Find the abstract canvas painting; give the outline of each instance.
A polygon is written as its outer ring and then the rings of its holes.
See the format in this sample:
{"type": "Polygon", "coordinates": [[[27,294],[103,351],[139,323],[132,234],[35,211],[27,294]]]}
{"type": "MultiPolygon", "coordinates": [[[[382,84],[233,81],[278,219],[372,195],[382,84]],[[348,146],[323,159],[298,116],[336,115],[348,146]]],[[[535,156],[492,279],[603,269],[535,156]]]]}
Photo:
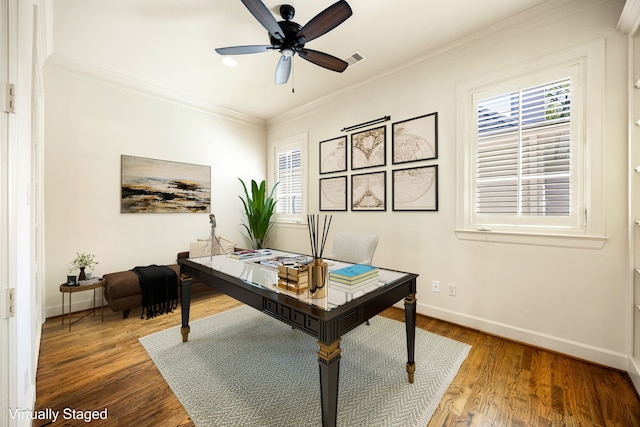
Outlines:
{"type": "Polygon", "coordinates": [[[182,213],[190,213],[209,212],[211,201],[211,167],[207,166],[122,155],[121,160],[121,213],[157,213],[161,212],[182,213]]]}

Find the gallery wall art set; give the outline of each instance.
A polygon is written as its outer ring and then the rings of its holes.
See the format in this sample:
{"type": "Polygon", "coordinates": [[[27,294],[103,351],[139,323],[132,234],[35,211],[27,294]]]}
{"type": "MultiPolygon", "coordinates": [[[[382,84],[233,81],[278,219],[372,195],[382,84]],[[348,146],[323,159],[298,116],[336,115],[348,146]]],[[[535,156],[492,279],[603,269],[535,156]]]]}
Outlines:
{"type": "MultiPolygon", "coordinates": [[[[320,175],[328,175],[319,179],[319,211],[347,211],[349,206],[351,211],[387,211],[387,126],[384,125],[319,142],[320,175]],[[351,196],[348,203],[349,187],[351,196]]],[[[438,159],[438,113],[435,112],[390,124],[392,168],[389,175],[391,182],[391,205],[393,211],[438,211],[438,164],[431,164],[438,159]],[[401,167],[409,162],[415,166],[409,167],[401,167]]]]}

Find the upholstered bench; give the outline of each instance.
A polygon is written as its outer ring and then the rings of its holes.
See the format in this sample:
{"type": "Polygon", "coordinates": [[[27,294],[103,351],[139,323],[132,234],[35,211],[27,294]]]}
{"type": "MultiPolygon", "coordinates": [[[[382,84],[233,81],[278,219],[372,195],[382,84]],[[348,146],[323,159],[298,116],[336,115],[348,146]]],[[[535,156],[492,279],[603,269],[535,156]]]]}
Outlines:
{"type": "MultiPolygon", "coordinates": [[[[140,287],[138,276],[132,271],[128,270],[104,275],[105,286],[104,291],[104,296],[107,301],[113,312],[123,311],[123,318],[127,318],[132,308],[142,307],[142,291],[140,287]]],[[[202,292],[212,289],[200,282],[194,280],[192,288],[192,293],[202,292]]],[[[175,271],[178,278],[180,278],[179,265],[169,265],[169,267],[175,271]]],[[[180,298],[181,292],[181,281],[178,279],[178,298],[180,298]]]]}
{"type": "MultiPolygon", "coordinates": [[[[105,298],[114,312],[123,311],[123,318],[127,318],[132,308],[142,307],[142,292],[137,274],[130,270],[106,274],[103,277],[105,282],[104,293],[105,298]]],[[[203,244],[198,245],[192,244],[189,252],[184,252],[178,253],[177,259],[182,259],[189,258],[190,253],[198,254],[194,256],[205,256],[200,248],[203,244]]],[[[211,288],[201,282],[194,280],[192,287],[192,293],[196,293],[206,291],[211,291],[211,288]]],[[[179,265],[176,264],[167,266],[175,271],[178,279],[178,298],[180,298],[181,292],[181,285],[179,265]]],[[[226,241],[222,239],[224,247],[221,249],[225,252],[231,252],[235,246],[231,241],[229,247],[225,246],[226,241]]]]}

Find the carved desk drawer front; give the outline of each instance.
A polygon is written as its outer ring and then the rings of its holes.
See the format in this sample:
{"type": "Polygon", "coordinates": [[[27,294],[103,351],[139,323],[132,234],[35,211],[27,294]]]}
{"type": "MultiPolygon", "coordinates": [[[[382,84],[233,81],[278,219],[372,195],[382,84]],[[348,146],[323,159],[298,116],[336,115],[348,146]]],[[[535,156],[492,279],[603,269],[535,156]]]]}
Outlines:
{"type": "Polygon", "coordinates": [[[308,315],[269,299],[265,298],[264,297],[263,302],[264,311],[268,314],[281,320],[306,330],[314,335],[318,333],[320,329],[318,320],[308,315]]]}

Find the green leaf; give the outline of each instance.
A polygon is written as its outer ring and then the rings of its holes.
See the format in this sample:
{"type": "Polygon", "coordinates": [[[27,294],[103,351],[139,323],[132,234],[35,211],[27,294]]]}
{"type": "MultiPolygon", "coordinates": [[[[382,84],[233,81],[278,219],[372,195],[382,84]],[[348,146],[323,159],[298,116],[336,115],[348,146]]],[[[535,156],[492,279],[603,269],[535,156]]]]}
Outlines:
{"type": "Polygon", "coordinates": [[[266,193],[266,181],[262,180],[259,185],[255,180],[251,180],[251,195],[249,194],[248,189],[243,180],[239,178],[242,185],[245,198],[239,196],[242,202],[246,218],[246,222],[242,224],[247,232],[249,240],[254,248],[261,248],[265,241],[269,230],[272,224],[271,219],[274,213],[275,207],[277,200],[273,198],[277,183],[273,186],[267,198],[266,193]]]}

